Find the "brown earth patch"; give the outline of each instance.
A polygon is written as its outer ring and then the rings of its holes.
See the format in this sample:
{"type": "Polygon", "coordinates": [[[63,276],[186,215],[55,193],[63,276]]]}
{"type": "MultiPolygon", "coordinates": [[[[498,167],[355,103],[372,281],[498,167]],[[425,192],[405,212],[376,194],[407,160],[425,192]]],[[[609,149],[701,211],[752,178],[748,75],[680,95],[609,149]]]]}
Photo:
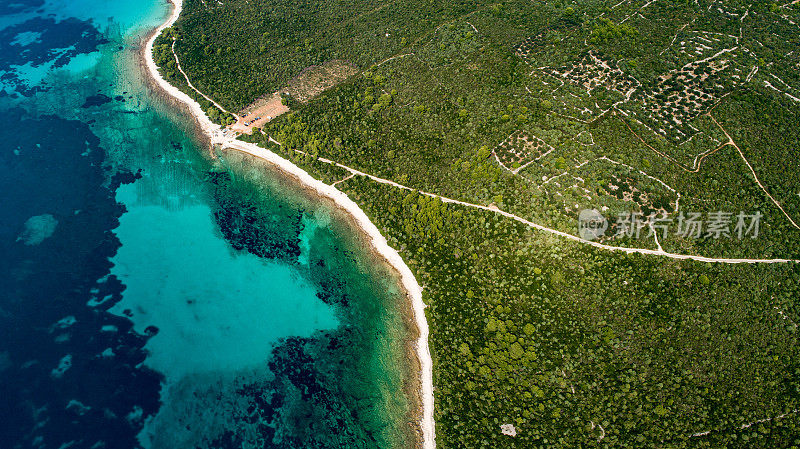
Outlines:
{"type": "Polygon", "coordinates": [[[358,72],[358,68],[348,62],[340,60],[333,60],[317,66],[311,66],[305,69],[293,79],[289,81],[287,87],[281,91],[288,93],[295,100],[305,103],[326,90],[345,80],[358,72]]]}
{"type": "Polygon", "coordinates": [[[246,108],[239,114],[237,122],[229,127],[233,130],[251,135],[254,127],[262,127],[277,116],[289,111],[289,108],[282,103],[280,94],[278,92],[258,100],[246,108]]]}
{"type": "Polygon", "coordinates": [[[347,62],[340,60],[333,60],[320,65],[308,67],[287,83],[287,86],[279,91],[261,98],[239,112],[237,122],[229,127],[233,130],[241,133],[252,134],[254,128],[261,128],[270,121],[289,110],[281,100],[281,95],[288,94],[294,99],[302,103],[306,103],[310,100],[324,91],[340,83],[358,72],[358,68],[347,62]]]}

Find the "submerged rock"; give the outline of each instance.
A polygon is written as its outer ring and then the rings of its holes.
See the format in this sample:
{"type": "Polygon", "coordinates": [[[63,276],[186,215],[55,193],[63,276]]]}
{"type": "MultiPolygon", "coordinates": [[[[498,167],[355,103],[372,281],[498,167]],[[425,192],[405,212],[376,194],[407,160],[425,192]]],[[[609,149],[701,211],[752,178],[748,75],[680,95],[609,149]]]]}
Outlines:
{"type": "Polygon", "coordinates": [[[34,216],[30,218],[25,222],[23,230],[18,237],[16,241],[21,241],[26,245],[30,246],[37,245],[46,239],[52,236],[59,222],[51,214],[44,214],[42,215],[34,216]]]}
{"type": "Polygon", "coordinates": [[[88,108],[98,106],[100,106],[113,100],[111,98],[103,94],[98,94],[91,96],[87,97],[84,103],[81,107],[84,108],[88,108]]]}

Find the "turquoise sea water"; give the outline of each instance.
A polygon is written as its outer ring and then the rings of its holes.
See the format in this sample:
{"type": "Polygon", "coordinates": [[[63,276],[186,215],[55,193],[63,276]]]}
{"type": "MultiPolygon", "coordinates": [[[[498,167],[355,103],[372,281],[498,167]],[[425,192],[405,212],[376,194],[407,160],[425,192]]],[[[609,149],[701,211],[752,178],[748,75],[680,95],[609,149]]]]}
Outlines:
{"type": "Polygon", "coordinates": [[[0,447],[174,448],[227,447],[331,448],[408,446],[412,430],[407,380],[411,377],[405,344],[412,339],[401,310],[403,299],[390,273],[372,256],[338,213],[312,199],[286,179],[241,154],[216,154],[195,142],[192,121],[148,88],[136,62],[141,37],[167,17],[168,5],[159,1],[22,0],[0,6],[0,140],[0,185],[4,193],[0,215],[0,274],[4,287],[0,296],[0,447]]]}

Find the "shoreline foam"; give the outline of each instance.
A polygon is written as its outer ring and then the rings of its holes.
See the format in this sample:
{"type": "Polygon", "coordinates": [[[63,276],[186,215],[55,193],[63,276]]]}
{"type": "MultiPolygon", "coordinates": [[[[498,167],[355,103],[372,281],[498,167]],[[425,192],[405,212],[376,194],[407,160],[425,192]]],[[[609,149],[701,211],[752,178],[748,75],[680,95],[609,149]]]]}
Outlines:
{"type": "Polygon", "coordinates": [[[148,39],[144,49],[145,65],[150,76],[161,89],[188,108],[204,134],[210,138],[212,144],[220,144],[225,148],[229,148],[246,153],[267,162],[295,178],[306,187],[313,190],[317,195],[328,198],[352,217],[360,228],[369,238],[371,245],[377,254],[387,261],[400,275],[401,282],[408,295],[419,335],[416,345],[416,352],[420,369],[420,400],[422,408],[422,416],[419,422],[422,433],[422,449],[435,449],[435,434],[433,414],[434,402],[432,379],[432,360],[428,344],[429,330],[424,312],[425,305],[422,299],[422,289],[409,268],[395,249],[391,247],[375,225],[369,219],[365,212],[343,192],[313,177],[300,167],[270,151],[253,144],[240,141],[230,141],[222,135],[221,127],[211,122],[197,102],[188,95],[166,81],[160,74],[152,56],[153,43],[165,28],[172,26],[179,17],[182,7],[182,0],[170,0],[174,7],[169,18],[155,30],[148,39]]]}

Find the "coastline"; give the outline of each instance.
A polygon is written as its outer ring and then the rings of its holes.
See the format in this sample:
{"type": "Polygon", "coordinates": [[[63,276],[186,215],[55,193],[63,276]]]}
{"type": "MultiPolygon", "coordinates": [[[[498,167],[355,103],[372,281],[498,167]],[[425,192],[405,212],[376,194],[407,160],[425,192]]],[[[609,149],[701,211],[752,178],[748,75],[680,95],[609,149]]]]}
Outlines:
{"type": "MultiPolygon", "coordinates": [[[[404,421],[393,421],[407,426],[409,438],[406,445],[394,447],[403,448],[410,447],[421,449],[423,444],[421,427],[419,418],[422,414],[421,377],[416,374],[421,372],[417,348],[419,333],[408,292],[402,287],[400,273],[386,259],[375,251],[369,236],[362,232],[358,232],[358,226],[352,214],[337,205],[332,199],[319,195],[293,175],[283,171],[271,163],[245,152],[232,148],[223,148],[216,149],[215,154],[219,157],[237,164],[243,164],[261,173],[266,173],[293,196],[298,195],[302,197],[302,201],[317,204],[330,213],[331,223],[327,225],[336,233],[343,232],[347,242],[355,245],[371,266],[375,273],[380,273],[381,278],[390,282],[399,289],[394,305],[400,313],[403,327],[403,334],[395,339],[402,347],[402,360],[398,361],[403,367],[403,376],[402,393],[408,401],[408,411],[403,415],[404,421]]],[[[248,179],[250,174],[244,174],[248,179]]]]}
{"type": "Polygon", "coordinates": [[[395,249],[390,246],[379,230],[369,219],[365,212],[343,192],[313,177],[300,167],[270,151],[253,144],[230,139],[223,136],[221,127],[210,121],[203,111],[201,106],[192,98],[167,82],[160,74],[152,56],[154,41],[161,32],[175,23],[182,9],[182,0],[169,0],[173,6],[170,16],[147,39],[143,56],[146,67],[145,71],[158,86],[172,98],[187,108],[196,121],[205,138],[209,139],[210,143],[245,153],[264,161],[298,181],[301,185],[316,195],[330,200],[339,208],[349,215],[367,238],[369,244],[380,258],[386,261],[400,277],[401,284],[409,299],[414,321],[417,328],[418,338],[415,346],[420,375],[415,381],[419,386],[419,401],[421,405],[421,416],[418,422],[421,430],[421,444],[423,449],[435,449],[435,433],[433,413],[434,405],[432,378],[432,359],[428,343],[429,329],[424,312],[425,305],[422,299],[422,289],[409,268],[395,249]]]}

